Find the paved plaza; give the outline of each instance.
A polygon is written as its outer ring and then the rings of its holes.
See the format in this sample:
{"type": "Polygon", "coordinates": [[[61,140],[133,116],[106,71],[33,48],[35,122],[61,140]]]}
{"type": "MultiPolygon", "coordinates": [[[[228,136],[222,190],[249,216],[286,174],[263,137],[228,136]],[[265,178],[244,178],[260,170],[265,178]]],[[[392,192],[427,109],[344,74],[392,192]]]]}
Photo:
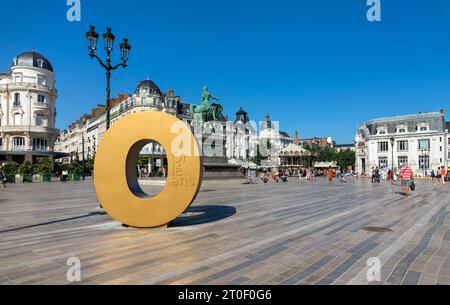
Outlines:
{"type": "MultiPolygon", "coordinates": [[[[450,187],[433,186],[430,181],[418,182],[418,191],[405,200],[399,193],[401,188],[385,183],[375,185],[366,180],[328,185],[321,179],[314,183],[300,182],[295,179],[286,184],[242,185],[242,181],[206,181],[190,211],[176,220],[169,229],[138,229],[126,228],[114,221],[100,209],[91,180],[86,182],[16,185],[0,192],[0,284],[69,284],[66,277],[68,259],[75,256],[81,260],[82,284],[356,284],[367,284],[367,263],[369,258],[378,258],[381,262],[381,284],[450,284],[450,187]],[[379,227],[374,230],[365,230],[369,227],[379,227]]],[[[149,193],[156,193],[162,186],[149,185],[144,188],[149,193]]]]}

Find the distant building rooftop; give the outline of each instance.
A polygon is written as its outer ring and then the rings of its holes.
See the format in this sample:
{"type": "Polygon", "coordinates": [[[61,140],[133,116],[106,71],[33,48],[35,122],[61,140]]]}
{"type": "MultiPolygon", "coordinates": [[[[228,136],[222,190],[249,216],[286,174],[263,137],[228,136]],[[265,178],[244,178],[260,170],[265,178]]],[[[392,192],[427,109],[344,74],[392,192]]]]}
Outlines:
{"type": "Polygon", "coordinates": [[[430,112],[426,113],[421,113],[410,115],[393,116],[391,117],[378,118],[373,120],[367,121],[366,124],[369,123],[385,123],[403,121],[401,122],[408,121],[412,121],[410,120],[417,121],[415,120],[434,118],[443,116],[443,113],[439,112],[430,112]]]}
{"type": "Polygon", "coordinates": [[[376,135],[379,127],[387,127],[388,134],[392,134],[396,133],[397,126],[401,124],[407,126],[408,132],[412,132],[416,131],[417,125],[421,123],[428,123],[430,130],[441,132],[445,131],[446,127],[444,111],[439,112],[419,113],[418,114],[397,116],[381,118],[376,119],[368,121],[363,124],[369,131],[371,135],[376,135]]]}
{"type": "Polygon", "coordinates": [[[344,148],[353,147],[356,145],[352,143],[353,144],[340,144],[334,145],[334,148],[344,148]]]}

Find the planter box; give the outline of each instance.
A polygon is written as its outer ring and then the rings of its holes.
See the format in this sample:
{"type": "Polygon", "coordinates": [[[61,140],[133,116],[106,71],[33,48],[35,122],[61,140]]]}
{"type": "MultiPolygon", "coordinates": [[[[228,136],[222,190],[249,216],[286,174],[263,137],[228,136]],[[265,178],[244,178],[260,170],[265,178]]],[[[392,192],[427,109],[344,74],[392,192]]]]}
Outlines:
{"type": "Polygon", "coordinates": [[[69,174],[69,180],[72,181],[80,181],[81,179],[81,178],[80,174],[72,173],[74,174],[69,174]]]}
{"type": "Polygon", "coordinates": [[[50,174],[41,174],[40,176],[41,182],[50,182],[52,181],[51,177],[52,179],[52,175],[50,174]]]}
{"type": "Polygon", "coordinates": [[[33,181],[33,175],[21,175],[21,182],[24,183],[32,183],[33,181]]]}
{"type": "Polygon", "coordinates": [[[6,182],[9,183],[16,183],[16,175],[6,175],[6,182]]]}

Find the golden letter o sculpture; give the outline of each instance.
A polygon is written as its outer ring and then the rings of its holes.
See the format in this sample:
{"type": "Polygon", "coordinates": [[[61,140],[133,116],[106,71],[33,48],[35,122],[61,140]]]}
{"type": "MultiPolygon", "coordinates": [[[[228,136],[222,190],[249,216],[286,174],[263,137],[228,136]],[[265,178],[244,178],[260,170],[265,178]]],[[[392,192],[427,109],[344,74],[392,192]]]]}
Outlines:
{"type": "Polygon", "coordinates": [[[149,228],[165,226],[175,219],[187,209],[195,199],[201,186],[202,172],[203,168],[197,142],[189,127],[174,116],[159,112],[142,112],[127,116],[116,123],[109,129],[103,138],[96,154],[94,178],[95,188],[100,202],[107,213],[114,219],[128,226],[139,228],[149,228]],[[138,183],[137,172],[137,162],[139,154],[143,147],[153,141],[158,142],[164,147],[168,161],[167,182],[162,192],[154,197],[149,197],[143,192],[138,183]],[[183,136],[185,140],[183,143],[184,149],[182,154],[176,146],[174,151],[173,144],[183,136]]]}

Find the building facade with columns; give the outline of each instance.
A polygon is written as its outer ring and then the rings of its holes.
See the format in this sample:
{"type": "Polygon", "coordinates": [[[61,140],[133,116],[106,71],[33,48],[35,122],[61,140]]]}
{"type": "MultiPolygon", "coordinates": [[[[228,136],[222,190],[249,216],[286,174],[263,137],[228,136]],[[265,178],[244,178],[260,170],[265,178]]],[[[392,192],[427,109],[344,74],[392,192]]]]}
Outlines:
{"type": "Polygon", "coordinates": [[[54,151],[54,143],[59,133],[55,126],[57,112],[55,104],[58,95],[55,85],[55,76],[52,65],[49,60],[42,55],[34,51],[30,51],[21,54],[14,58],[9,72],[0,73],[0,163],[12,161],[20,163],[26,160],[35,162],[41,157],[48,157],[52,159],[57,155],[54,151]]]}
{"type": "Polygon", "coordinates": [[[409,164],[413,169],[416,176],[422,177],[430,174],[432,169],[436,170],[442,166],[448,167],[449,142],[448,135],[448,123],[446,123],[444,109],[439,112],[425,113],[376,119],[366,122],[359,127],[355,139],[355,146],[357,157],[356,170],[360,173],[370,174],[373,167],[394,169],[396,171],[404,164],[409,164]]]}

